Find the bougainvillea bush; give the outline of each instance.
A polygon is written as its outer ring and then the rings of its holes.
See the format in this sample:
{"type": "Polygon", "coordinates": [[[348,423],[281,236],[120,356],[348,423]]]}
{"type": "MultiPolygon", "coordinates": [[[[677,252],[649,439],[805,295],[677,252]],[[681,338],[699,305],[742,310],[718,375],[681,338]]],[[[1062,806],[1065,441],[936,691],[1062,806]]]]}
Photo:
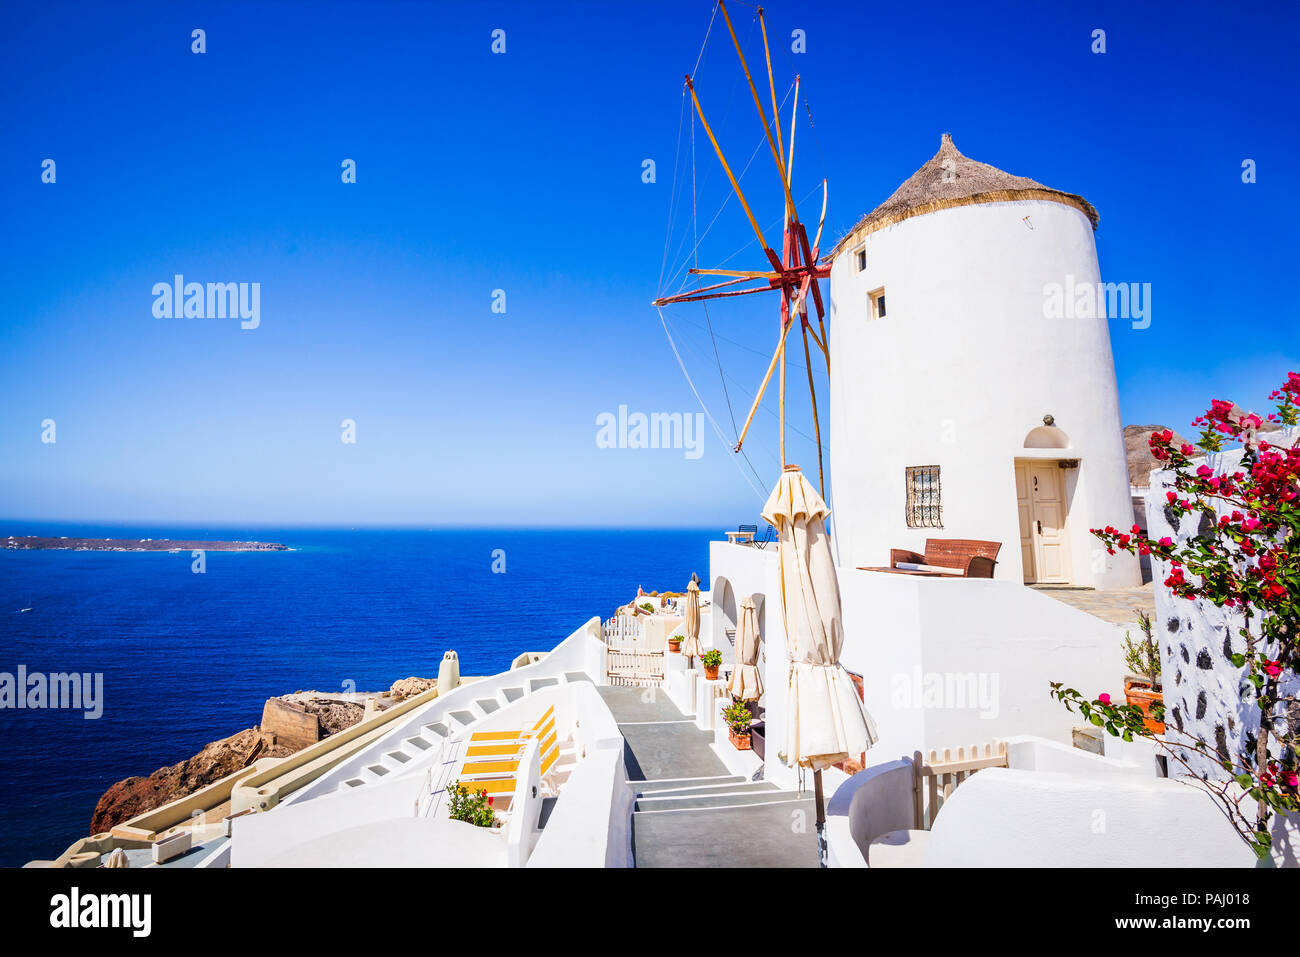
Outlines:
{"type": "MultiPolygon", "coordinates": [[[[1162,736],[1147,731],[1138,707],[1114,703],[1106,693],[1090,699],[1074,689],[1052,682],[1052,695],[1093,724],[1129,742],[1136,736],[1154,738],[1164,752],[1193,771],[1178,749],[1193,751],[1224,769],[1222,779],[1202,778],[1201,782],[1224,806],[1241,836],[1262,859],[1270,852],[1269,823],[1274,813],[1300,810],[1297,748],[1300,744],[1300,706],[1293,692],[1300,667],[1300,449],[1271,446],[1258,415],[1235,413],[1233,403],[1218,399],[1194,424],[1201,428],[1200,445],[1175,444],[1169,430],[1150,435],[1151,452],[1169,470],[1172,488],[1168,491],[1166,513],[1177,526],[1189,514],[1199,522],[1197,534],[1177,543],[1167,536],[1153,541],[1135,524],[1128,533],[1112,527],[1092,530],[1112,555],[1117,550],[1156,557],[1169,572],[1163,582],[1173,595],[1191,601],[1205,601],[1233,611],[1243,649],[1230,657],[1243,676],[1238,691],[1243,708],[1259,710],[1259,728],[1236,753],[1226,752],[1170,725],[1162,736]],[[1234,440],[1246,446],[1239,468],[1228,475],[1202,462],[1234,440]]],[[[1278,407],[1268,420],[1293,429],[1300,418],[1300,373],[1291,372],[1284,384],[1269,397],[1278,407]]],[[[1162,706],[1153,705],[1153,718],[1163,719],[1162,706]]]]}

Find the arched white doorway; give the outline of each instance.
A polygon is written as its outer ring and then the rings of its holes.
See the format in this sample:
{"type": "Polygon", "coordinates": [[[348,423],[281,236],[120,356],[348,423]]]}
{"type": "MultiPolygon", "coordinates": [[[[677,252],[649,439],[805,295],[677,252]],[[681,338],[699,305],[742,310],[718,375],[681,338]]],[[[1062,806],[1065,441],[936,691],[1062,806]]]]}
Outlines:
{"type": "Polygon", "coordinates": [[[1073,581],[1068,531],[1070,483],[1066,473],[1077,468],[1078,460],[1068,456],[1071,445],[1069,435],[1048,417],[1043,424],[1030,430],[1023,441],[1024,454],[1015,460],[1014,467],[1023,579],[1026,584],[1069,584],[1073,581]]]}
{"type": "Polygon", "coordinates": [[[738,604],[735,592],[729,580],[724,576],[719,575],[714,579],[711,591],[710,633],[712,646],[722,652],[724,659],[734,661],[734,643],[738,619],[738,604]]]}

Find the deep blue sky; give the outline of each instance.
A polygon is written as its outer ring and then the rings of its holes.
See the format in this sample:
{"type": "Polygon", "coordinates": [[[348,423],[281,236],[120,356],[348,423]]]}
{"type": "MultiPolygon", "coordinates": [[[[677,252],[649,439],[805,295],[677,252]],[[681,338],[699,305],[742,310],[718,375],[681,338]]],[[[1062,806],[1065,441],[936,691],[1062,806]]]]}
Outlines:
{"type": "MultiPolygon", "coordinates": [[[[0,12],[0,222],[0,516],[140,521],[308,523],[733,523],[755,512],[755,494],[711,432],[703,455],[596,448],[597,413],[696,410],[649,301],[659,288],[685,74],[694,64],[711,14],[708,3],[160,3],[78,4],[6,2],[0,12]],[[261,282],[261,328],[242,332],[232,320],[156,320],[150,288],[179,271],[192,280],[261,282]],[[340,183],[342,159],[357,160],[358,183],[340,183]],[[42,419],[57,420],[57,444],[40,443],[42,419]],[[490,53],[492,29],[506,29],[507,54],[490,53]],[[193,28],[207,30],[207,53],[190,53],[193,28]],[[340,442],[342,419],[357,421],[357,444],[340,442]],[[57,184],[40,183],[43,159],[57,161],[57,184]],[[641,182],[643,158],[658,162],[658,182],[641,182]],[[495,288],[507,290],[507,314],[490,312],[495,288]]],[[[968,156],[1085,196],[1100,209],[1099,251],[1105,279],[1153,283],[1153,325],[1142,332],[1111,323],[1125,421],[1185,425],[1215,396],[1255,407],[1300,357],[1293,286],[1299,189],[1293,4],[1027,4],[798,4],[768,5],[779,91],[799,72],[817,127],[799,131],[796,198],[830,177],[830,241],[928,159],[947,130],[968,156]],[[792,29],[807,30],[807,54],[788,52],[792,29]],[[1107,54],[1090,53],[1092,29],[1107,30],[1107,54]],[[1258,183],[1241,183],[1242,159],[1257,160],[1258,183]]],[[[738,168],[760,141],[756,116],[719,20],[697,76],[707,111],[738,168]]],[[[773,302],[754,296],[711,311],[739,419],[774,343],[773,302]]],[[[731,431],[702,311],[672,314],[687,365],[727,433],[731,431]]],[[[748,242],[749,230],[735,203],[724,209],[700,257],[717,261],[748,242]]],[[[744,183],[765,223],[781,214],[771,159],[759,153],[744,183]]],[[[716,213],[725,183],[699,141],[701,218],[716,213]]],[[[776,472],[770,411],[761,414],[751,458],[767,485],[776,472]]],[[[731,7],[749,53],[758,54],[750,7],[731,7]]],[[[811,465],[811,445],[793,434],[791,456],[811,465]]]]}

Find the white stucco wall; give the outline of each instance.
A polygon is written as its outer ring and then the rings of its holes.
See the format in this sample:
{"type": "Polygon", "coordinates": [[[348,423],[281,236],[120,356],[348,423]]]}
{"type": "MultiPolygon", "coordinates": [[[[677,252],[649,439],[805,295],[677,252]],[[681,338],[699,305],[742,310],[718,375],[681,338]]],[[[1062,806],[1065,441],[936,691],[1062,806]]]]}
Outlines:
{"type": "MultiPolygon", "coordinates": [[[[846,638],[841,660],[846,668],[863,676],[865,705],[877,724],[881,739],[868,756],[869,763],[883,762],[924,749],[965,746],[1020,734],[1036,734],[1068,745],[1077,717],[1049,697],[1049,682],[1057,680],[1079,688],[1121,694],[1124,669],[1121,649],[1122,629],[1014,582],[923,578],[867,572],[841,566],[838,570],[846,638]]],[[[783,748],[788,667],[779,612],[776,552],[716,542],[710,548],[710,572],[715,585],[723,577],[741,594],[764,591],[769,609],[762,632],[766,663],[764,677],[768,739],[766,775],[772,780],[789,781],[793,776],[781,767],[776,753],[783,748]]]]}
{"type": "MultiPolygon", "coordinates": [[[[1161,671],[1167,723],[1208,744],[1211,749],[1225,748],[1228,754],[1238,754],[1252,742],[1259,729],[1259,712],[1252,702],[1243,705],[1238,691],[1247,671],[1234,666],[1228,655],[1234,652],[1245,653],[1245,639],[1240,633],[1245,618],[1239,609],[1220,608],[1205,600],[1191,601],[1174,596],[1163,584],[1171,569],[1166,561],[1153,560],[1156,619],[1152,626],[1161,650],[1161,671]]],[[[1150,535],[1157,539],[1168,536],[1181,543],[1197,534],[1199,517],[1186,516],[1175,526],[1166,510],[1166,492],[1172,489],[1171,472],[1153,472],[1147,497],[1147,521],[1150,535]]],[[[1198,773],[1222,779],[1224,772],[1219,765],[1183,748],[1180,752],[1198,773]]],[[[1224,452],[1217,471],[1237,471],[1242,452],[1238,449],[1224,452]]],[[[1293,675],[1283,689],[1292,695],[1300,691],[1300,682],[1293,675]]]]}
{"type": "Polygon", "coordinates": [[[866,702],[881,731],[881,741],[870,759],[881,762],[922,749],[965,746],[1020,734],[1035,734],[1067,744],[1078,718],[1048,696],[1050,681],[1120,692],[1123,668],[1119,628],[1016,583],[984,580],[941,580],[839,569],[847,642],[841,659],[847,668],[864,675],[866,702]]]}
{"type": "Polygon", "coordinates": [[[1079,210],[1046,200],[957,207],[918,216],[870,234],[866,239],[866,270],[857,272],[855,247],[847,247],[833,262],[830,289],[830,477],[839,563],[849,567],[886,564],[890,547],[923,548],[926,537],[975,538],[1002,542],[996,578],[1023,581],[1013,463],[1016,458],[1078,458],[1081,468],[1067,471],[1068,531],[1074,584],[1115,587],[1141,583],[1136,558],[1105,555],[1088,534],[1089,527],[1131,524],[1132,509],[1107,319],[1045,319],[1044,284],[1097,283],[1100,278],[1092,225],[1079,210]],[[944,528],[908,529],[905,519],[905,467],[940,465],[944,528]],[[1025,450],[1025,439],[1048,413],[1069,437],[1069,448],[1025,450]],[[868,292],[885,288],[887,316],[873,321],[868,292]]]}
{"type": "Polygon", "coordinates": [[[937,817],[924,854],[926,867],[1252,867],[1257,862],[1210,796],[1197,787],[1165,779],[1125,775],[1072,774],[991,768],[980,771],[958,787],[937,817]]]}

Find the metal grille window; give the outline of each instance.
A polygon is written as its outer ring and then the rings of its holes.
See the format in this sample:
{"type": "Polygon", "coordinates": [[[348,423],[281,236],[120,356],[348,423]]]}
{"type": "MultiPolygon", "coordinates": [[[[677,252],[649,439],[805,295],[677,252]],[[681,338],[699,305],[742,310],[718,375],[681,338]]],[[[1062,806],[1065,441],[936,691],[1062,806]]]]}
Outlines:
{"type": "Polygon", "coordinates": [[[907,526],[921,528],[942,528],[942,519],[940,467],[936,465],[930,466],[906,467],[906,486],[907,490],[906,509],[907,526]]]}

